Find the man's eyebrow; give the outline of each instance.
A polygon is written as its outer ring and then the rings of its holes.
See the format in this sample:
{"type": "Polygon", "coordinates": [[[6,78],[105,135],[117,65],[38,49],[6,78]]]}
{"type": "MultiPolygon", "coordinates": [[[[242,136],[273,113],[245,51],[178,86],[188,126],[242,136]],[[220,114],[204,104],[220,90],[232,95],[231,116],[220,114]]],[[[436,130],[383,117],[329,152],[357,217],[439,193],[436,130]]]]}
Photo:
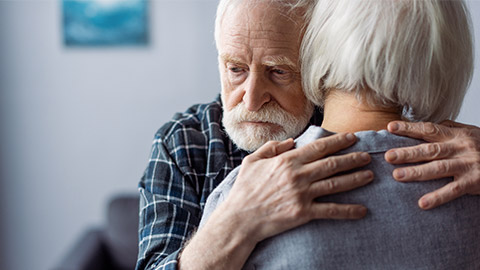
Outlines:
{"type": "Polygon", "coordinates": [[[221,54],[220,57],[223,61],[223,62],[228,63],[235,63],[240,64],[245,62],[241,60],[242,59],[233,56],[229,54],[221,54]]]}
{"type": "MultiPolygon", "coordinates": [[[[263,65],[272,67],[273,66],[287,66],[292,70],[296,72],[299,72],[298,66],[292,61],[287,57],[283,56],[271,56],[267,59],[261,63],[263,64],[263,65]]],[[[221,54],[220,57],[221,58],[223,62],[228,63],[243,64],[244,62],[243,60],[237,57],[235,57],[229,54],[221,54]]]]}
{"type": "Polygon", "coordinates": [[[271,56],[273,57],[268,57],[268,59],[264,61],[263,62],[264,65],[269,66],[287,66],[293,70],[295,71],[299,71],[298,70],[297,64],[296,64],[287,57],[283,56],[271,56]]]}

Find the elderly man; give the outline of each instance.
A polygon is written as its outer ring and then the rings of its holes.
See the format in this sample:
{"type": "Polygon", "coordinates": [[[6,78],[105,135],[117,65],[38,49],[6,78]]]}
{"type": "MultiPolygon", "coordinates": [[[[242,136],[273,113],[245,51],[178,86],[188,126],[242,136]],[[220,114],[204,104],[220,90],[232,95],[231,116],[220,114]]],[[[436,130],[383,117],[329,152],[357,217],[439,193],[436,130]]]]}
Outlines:
{"type": "MultiPolygon", "coordinates": [[[[293,149],[294,144],[291,138],[299,135],[310,124],[321,125],[322,115],[303,94],[299,70],[299,50],[304,29],[313,1],[261,1],[257,0],[235,1],[224,0],[219,3],[216,26],[216,37],[222,86],[221,99],[208,104],[194,106],[162,127],[156,135],[149,165],[140,184],[141,201],[140,218],[140,247],[137,269],[240,269],[257,243],[265,239],[306,223],[313,219],[359,219],[367,213],[362,205],[322,203],[315,198],[360,187],[372,181],[374,175],[368,170],[336,175],[366,165],[371,160],[367,153],[353,153],[330,157],[329,155],[356,143],[353,134],[339,134],[318,140],[300,149],[293,149]],[[207,224],[194,234],[208,196],[230,171],[241,164],[242,168],[229,196],[211,215],[207,224]]],[[[432,143],[387,152],[386,159],[393,163],[432,161],[423,165],[394,170],[394,178],[402,181],[434,179],[452,175],[456,181],[420,199],[419,206],[424,209],[432,208],[467,193],[478,193],[480,185],[480,132],[478,128],[447,122],[448,126],[423,123],[394,122],[389,125],[389,131],[426,140],[432,143]]]]}

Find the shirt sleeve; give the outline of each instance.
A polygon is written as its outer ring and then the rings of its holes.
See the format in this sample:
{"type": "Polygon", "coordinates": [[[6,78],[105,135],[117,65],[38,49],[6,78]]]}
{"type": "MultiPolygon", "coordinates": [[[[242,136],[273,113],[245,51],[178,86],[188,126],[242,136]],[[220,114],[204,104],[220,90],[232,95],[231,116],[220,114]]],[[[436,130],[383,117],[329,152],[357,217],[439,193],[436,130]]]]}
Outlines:
{"type": "Polygon", "coordinates": [[[170,152],[163,139],[157,136],[153,144],[150,161],[139,185],[140,198],[139,221],[139,251],[136,270],[151,269],[177,269],[179,254],[182,246],[199,223],[200,208],[198,195],[192,182],[190,173],[182,172],[178,165],[179,159],[186,158],[182,156],[182,145],[175,145],[170,152]]]}

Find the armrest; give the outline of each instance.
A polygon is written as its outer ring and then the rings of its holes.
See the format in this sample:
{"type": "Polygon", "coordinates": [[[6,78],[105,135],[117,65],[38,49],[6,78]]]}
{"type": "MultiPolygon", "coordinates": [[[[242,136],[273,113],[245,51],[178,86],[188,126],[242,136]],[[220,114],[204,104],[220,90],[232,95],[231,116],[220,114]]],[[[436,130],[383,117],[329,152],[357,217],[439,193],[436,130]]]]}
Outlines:
{"type": "Polygon", "coordinates": [[[109,269],[110,267],[108,251],[107,253],[103,239],[104,238],[102,229],[90,229],[84,234],[78,240],[70,251],[64,257],[59,265],[52,269],[57,270],[96,270],[109,269]]]}

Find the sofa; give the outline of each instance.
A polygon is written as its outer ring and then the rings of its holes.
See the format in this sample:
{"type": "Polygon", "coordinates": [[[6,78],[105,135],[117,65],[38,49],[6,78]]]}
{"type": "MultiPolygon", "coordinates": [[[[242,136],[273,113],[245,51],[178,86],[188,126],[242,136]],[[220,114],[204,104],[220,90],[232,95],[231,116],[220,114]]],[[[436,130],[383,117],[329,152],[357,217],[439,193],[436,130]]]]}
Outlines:
{"type": "Polygon", "coordinates": [[[85,231],[53,270],[133,270],[135,266],[138,250],[138,225],[139,199],[138,195],[117,195],[110,200],[107,209],[107,213],[106,224],[100,227],[93,227],[85,231]]]}

